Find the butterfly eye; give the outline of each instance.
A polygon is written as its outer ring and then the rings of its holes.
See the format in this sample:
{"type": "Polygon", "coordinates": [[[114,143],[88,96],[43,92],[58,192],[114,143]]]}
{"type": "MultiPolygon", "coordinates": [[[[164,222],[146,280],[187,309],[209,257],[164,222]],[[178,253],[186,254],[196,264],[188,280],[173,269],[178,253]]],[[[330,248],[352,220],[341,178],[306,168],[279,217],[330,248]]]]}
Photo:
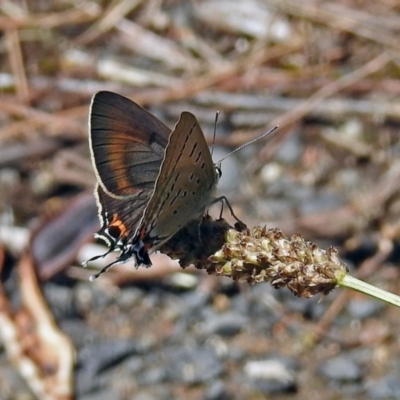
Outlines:
{"type": "Polygon", "coordinates": [[[222,170],[220,165],[215,165],[215,169],[217,178],[220,179],[222,175],[222,170]]]}

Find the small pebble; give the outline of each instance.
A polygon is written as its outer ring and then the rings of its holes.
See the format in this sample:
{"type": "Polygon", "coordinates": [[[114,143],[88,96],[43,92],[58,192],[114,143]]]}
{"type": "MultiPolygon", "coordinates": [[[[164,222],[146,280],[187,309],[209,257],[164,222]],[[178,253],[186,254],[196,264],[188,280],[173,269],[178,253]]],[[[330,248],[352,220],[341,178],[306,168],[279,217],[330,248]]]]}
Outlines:
{"type": "Polygon", "coordinates": [[[339,356],[326,361],[319,367],[319,373],[326,378],[331,380],[343,382],[359,381],[362,377],[362,373],[361,369],[355,362],[348,358],[343,356],[339,356]]]}

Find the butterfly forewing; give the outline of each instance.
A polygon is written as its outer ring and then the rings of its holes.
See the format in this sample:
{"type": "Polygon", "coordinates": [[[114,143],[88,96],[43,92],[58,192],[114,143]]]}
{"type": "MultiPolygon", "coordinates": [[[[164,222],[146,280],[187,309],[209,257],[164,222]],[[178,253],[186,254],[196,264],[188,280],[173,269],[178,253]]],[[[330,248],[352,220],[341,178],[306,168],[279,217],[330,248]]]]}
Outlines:
{"type": "Polygon", "coordinates": [[[113,198],[133,197],[141,191],[149,191],[148,196],[151,196],[161,165],[170,133],[170,129],[155,117],[132,101],[115,93],[103,91],[96,94],[93,98],[90,111],[90,147],[99,182],[103,189],[113,198]]]}
{"type": "Polygon", "coordinates": [[[191,220],[197,218],[204,210],[208,204],[218,180],[218,176],[202,131],[194,115],[188,112],[183,112],[180,119],[171,133],[159,175],[157,179],[154,192],[145,211],[141,225],[141,230],[144,241],[156,246],[166,240],[174,234],[191,220]]]}

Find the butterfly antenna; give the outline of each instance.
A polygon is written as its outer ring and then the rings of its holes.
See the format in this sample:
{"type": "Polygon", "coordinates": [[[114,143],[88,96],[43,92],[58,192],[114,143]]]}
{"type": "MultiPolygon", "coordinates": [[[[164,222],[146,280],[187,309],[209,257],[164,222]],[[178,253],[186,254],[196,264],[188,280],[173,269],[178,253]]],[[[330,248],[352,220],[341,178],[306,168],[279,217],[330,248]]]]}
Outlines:
{"type": "Polygon", "coordinates": [[[213,139],[211,151],[211,155],[213,155],[213,153],[215,145],[216,133],[218,121],[219,115],[219,111],[216,112],[214,127],[213,139]]]}
{"type": "Polygon", "coordinates": [[[235,149],[227,155],[220,160],[218,161],[217,165],[220,165],[222,162],[223,161],[237,152],[251,144],[269,135],[275,131],[279,126],[277,125],[268,131],[264,133],[260,136],[242,145],[235,149]]]}

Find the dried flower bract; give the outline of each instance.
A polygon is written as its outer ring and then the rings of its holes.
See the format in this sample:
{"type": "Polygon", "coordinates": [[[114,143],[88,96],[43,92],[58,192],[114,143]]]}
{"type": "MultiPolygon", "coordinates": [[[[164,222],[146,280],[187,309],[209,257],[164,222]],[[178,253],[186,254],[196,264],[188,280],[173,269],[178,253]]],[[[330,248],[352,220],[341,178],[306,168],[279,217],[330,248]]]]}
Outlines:
{"type": "Polygon", "coordinates": [[[165,244],[161,250],[172,258],[178,258],[182,268],[192,264],[201,269],[206,269],[209,274],[221,275],[253,284],[261,282],[270,282],[274,288],[288,287],[295,295],[308,298],[318,293],[325,294],[329,293],[348,272],[346,265],[339,259],[336,248],[330,247],[326,250],[321,250],[316,244],[306,241],[299,234],[288,238],[278,229],[269,229],[257,227],[240,231],[234,229],[224,220],[213,220],[208,215],[200,221],[193,221],[165,244]]]}

